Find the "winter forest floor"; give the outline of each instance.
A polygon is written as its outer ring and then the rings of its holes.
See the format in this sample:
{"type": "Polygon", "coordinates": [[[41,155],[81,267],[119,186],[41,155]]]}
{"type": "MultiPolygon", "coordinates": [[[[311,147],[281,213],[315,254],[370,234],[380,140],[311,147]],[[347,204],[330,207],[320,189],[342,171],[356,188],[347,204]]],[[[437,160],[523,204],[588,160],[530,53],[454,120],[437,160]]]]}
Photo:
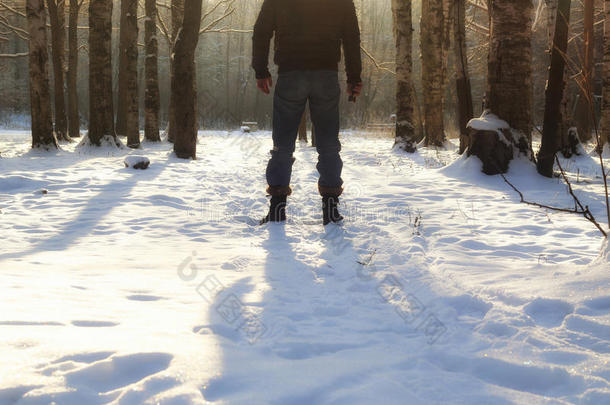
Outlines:
{"type": "MultiPolygon", "coordinates": [[[[439,152],[423,149],[411,156],[391,149],[393,139],[343,133],[345,192],[341,202],[345,225],[322,227],[319,197],[316,193],[315,148],[298,145],[286,225],[253,226],[266,210],[264,171],[270,145],[270,133],[202,132],[196,162],[172,158],[171,145],[144,143],[142,150],[76,150],[73,143],[54,153],[29,151],[29,133],[5,130],[0,136],[0,404],[351,404],[467,404],[610,403],[610,251],[598,231],[582,217],[526,206],[501,178],[483,176],[478,160],[459,158],[453,149],[439,152]],[[122,167],[127,154],[144,155],[152,161],[149,170],[139,171],[122,167]]],[[[531,200],[564,207],[574,206],[561,180],[540,178],[530,164],[515,160],[507,177],[531,200]]],[[[602,224],[605,220],[599,167],[589,155],[564,162],[584,203],[588,204],[602,224]]]]}

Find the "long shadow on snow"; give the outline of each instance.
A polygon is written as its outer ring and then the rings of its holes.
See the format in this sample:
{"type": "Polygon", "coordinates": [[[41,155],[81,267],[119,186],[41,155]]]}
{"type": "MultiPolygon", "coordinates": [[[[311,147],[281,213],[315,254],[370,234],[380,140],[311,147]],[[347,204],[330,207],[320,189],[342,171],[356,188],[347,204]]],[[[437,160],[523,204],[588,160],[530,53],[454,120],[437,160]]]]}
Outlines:
{"type": "Polygon", "coordinates": [[[57,233],[51,237],[38,243],[32,247],[21,252],[7,253],[0,255],[0,261],[9,259],[20,258],[43,251],[60,251],[66,249],[80,238],[87,236],[112,210],[118,208],[123,200],[136,185],[140,181],[144,180],[151,181],[160,175],[170,162],[171,158],[163,164],[156,164],[143,171],[126,168],[119,170],[123,173],[128,173],[128,177],[115,180],[101,187],[100,192],[89,200],[86,207],[82,209],[76,218],[65,222],[57,233]],[[138,179],[133,181],[134,176],[138,179]]]}

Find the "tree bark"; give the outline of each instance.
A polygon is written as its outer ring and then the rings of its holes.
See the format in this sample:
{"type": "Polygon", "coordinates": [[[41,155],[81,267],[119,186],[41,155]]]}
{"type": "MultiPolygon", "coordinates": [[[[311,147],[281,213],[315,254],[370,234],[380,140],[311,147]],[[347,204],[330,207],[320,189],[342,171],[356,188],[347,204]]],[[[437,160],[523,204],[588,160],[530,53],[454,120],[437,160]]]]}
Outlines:
{"type": "Polygon", "coordinates": [[[170,126],[175,133],[174,151],[177,157],[187,159],[196,159],[197,123],[197,106],[195,56],[195,51],[198,43],[202,4],[201,0],[185,0],[184,7],[184,16],[182,28],[179,33],[174,47],[173,58],[174,69],[171,86],[174,99],[174,115],[175,121],[170,126]]]}
{"type": "Polygon", "coordinates": [[[47,46],[46,15],[44,4],[44,0],[26,0],[26,11],[29,39],[29,69],[32,139],[32,148],[58,148],[58,143],[54,133],[51,110],[51,102],[49,80],[49,72],[47,46]]]}
{"type": "Polygon", "coordinates": [[[555,30],[551,55],[551,62],[545,97],[546,97],[542,140],[541,147],[538,156],[537,167],[540,174],[547,177],[552,177],[553,173],[554,161],[555,155],[560,148],[561,143],[560,122],[562,121],[561,116],[561,105],[564,97],[565,85],[565,68],[566,62],[565,57],[567,51],[571,0],[559,0],[557,10],[557,16],[555,20],[555,30]]]}
{"type": "Polygon", "coordinates": [[[394,35],[396,47],[396,104],[397,102],[395,144],[403,150],[412,153],[416,150],[417,137],[415,132],[414,117],[414,99],[412,71],[412,38],[413,34],[412,21],[412,7],[411,0],[392,0],[392,4],[394,28],[394,35]]]}
{"type": "Polygon", "coordinates": [[[54,92],[55,132],[58,139],[63,140],[70,141],[67,130],[67,121],[65,101],[64,81],[65,73],[65,38],[66,34],[65,25],[65,2],[62,0],[47,0],[51,30],[51,39],[52,57],[54,77],[54,92]]]}
{"type": "MultiPolygon", "coordinates": [[[[174,82],[174,60],[173,55],[175,51],[174,48],[180,28],[182,27],[184,16],[185,0],[171,0],[171,19],[172,23],[171,30],[170,59],[170,82],[174,82]]],[[[169,119],[167,132],[168,136],[167,138],[169,142],[174,142],[176,136],[175,129],[172,129],[172,126],[175,126],[175,104],[174,93],[170,91],[169,112],[169,119]]]]}
{"type": "Polygon", "coordinates": [[[444,17],[443,2],[436,0],[422,0],[421,37],[422,77],[424,97],[424,118],[425,134],[424,145],[429,146],[443,146],[445,139],[443,118],[444,68],[443,55],[444,17]]]}
{"type": "Polygon", "coordinates": [[[602,125],[601,138],[602,146],[610,142],[610,0],[604,0],[604,13],[605,17],[604,24],[604,42],[603,65],[603,86],[602,125]]]}
{"type": "Polygon", "coordinates": [[[138,148],[140,144],[139,127],[139,114],[137,68],[138,53],[137,44],[138,37],[137,14],[137,0],[121,0],[121,12],[119,54],[119,78],[118,101],[117,119],[116,128],[117,135],[127,135],[127,146],[134,148],[138,148]]]}
{"type": "Polygon", "coordinates": [[[594,74],[594,50],[595,46],[594,23],[594,12],[595,14],[594,0],[584,0],[584,31],[583,35],[584,45],[584,49],[582,55],[582,76],[581,80],[582,86],[577,107],[576,119],[579,135],[582,141],[587,141],[591,139],[592,128],[595,123],[593,118],[595,107],[593,96],[594,74]]]}
{"type": "Polygon", "coordinates": [[[146,20],[145,25],[145,44],[146,48],[145,71],[146,88],[145,93],[145,140],[159,142],[160,141],[159,128],[159,111],[160,105],[158,75],[158,47],[156,23],[157,17],[157,11],[156,0],[145,0],[145,7],[146,20]]]}
{"type": "Polygon", "coordinates": [[[467,51],[466,46],[465,13],[465,0],[457,0],[453,10],[455,14],[453,22],[455,43],[456,75],[457,107],[457,113],[459,121],[460,139],[459,153],[462,154],[468,146],[468,135],[467,124],[474,114],[473,107],[473,103],[468,65],[467,51]]]}
{"type": "Polygon", "coordinates": [[[505,121],[514,129],[522,132],[531,144],[532,116],[532,56],[531,52],[532,22],[533,7],[532,0],[489,0],[490,24],[490,48],[488,64],[487,107],[493,113],[505,121]]]}
{"type": "Polygon", "coordinates": [[[90,0],[89,7],[89,107],[90,114],[89,125],[89,139],[92,144],[100,146],[103,137],[110,136],[117,145],[118,144],[114,127],[113,99],[112,86],[111,34],[112,28],[112,11],[113,5],[112,0],[90,0]]]}
{"type": "Polygon", "coordinates": [[[80,137],[80,119],[78,102],[77,83],[78,59],[78,42],[77,29],[80,7],[79,0],[70,0],[69,15],[68,42],[68,60],[67,83],[68,117],[68,133],[71,138],[80,137]]]}

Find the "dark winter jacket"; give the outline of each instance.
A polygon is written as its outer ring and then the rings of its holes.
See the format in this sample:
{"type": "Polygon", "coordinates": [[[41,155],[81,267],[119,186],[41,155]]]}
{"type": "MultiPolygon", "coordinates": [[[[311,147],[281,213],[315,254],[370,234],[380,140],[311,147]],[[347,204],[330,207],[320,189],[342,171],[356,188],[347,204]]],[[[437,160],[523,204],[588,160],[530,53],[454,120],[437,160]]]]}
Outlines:
{"type": "Polygon", "coordinates": [[[269,77],[268,62],[270,41],[275,31],[275,51],[274,60],[280,73],[295,70],[337,70],[341,55],[341,43],[343,47],[348,82],[357,83],[361,81],[360,77],[362,68],[360,49],[360,33],[353,0],[265,0],[255,25],[253,37],[253,58],[252,63],[257,79],[269,77]]]}

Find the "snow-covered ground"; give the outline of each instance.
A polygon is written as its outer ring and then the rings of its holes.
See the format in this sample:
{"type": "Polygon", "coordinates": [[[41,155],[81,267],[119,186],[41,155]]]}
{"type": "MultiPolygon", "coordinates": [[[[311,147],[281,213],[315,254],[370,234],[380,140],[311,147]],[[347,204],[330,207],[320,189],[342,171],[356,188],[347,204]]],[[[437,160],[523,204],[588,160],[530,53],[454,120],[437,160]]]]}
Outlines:
{"type": "MultiPolygon", "coordinates": [[[[0,404],[373,404],[467,404],[610,403],[610,249],[594,226],[580,216],[526,206],[501,178],[482,175],[478,160],[457,158],[454,151],[421,150],[414,156],[391,150],[393,140],[343,133],[345,191],[342,201],[345,225],[322,228],[319,198],[316,194],[315,150],[303,144],[297,148],[287,224],[253,225],[266,212],[264,169],[270,144],[269,133],[205,132],[200,135],[197,162],[173,158],[170,144],[144,144],[142,150],[78,150],[71,143],[55,154],[29,150],[28,133],[4,131],[0,136],[0,404]],[[148,157],[151,166],[145,171],[124,167],[127,154],[148,157]]],[[[566,207],[573,205],[560,179],[541,179],[525,161],[515,161],[507,177],[531,200],[566,207]]],[[[600,175],[593,158],[586,156],[566,162],[578,193],[603,224],[605,220],[600,175]]]]}

